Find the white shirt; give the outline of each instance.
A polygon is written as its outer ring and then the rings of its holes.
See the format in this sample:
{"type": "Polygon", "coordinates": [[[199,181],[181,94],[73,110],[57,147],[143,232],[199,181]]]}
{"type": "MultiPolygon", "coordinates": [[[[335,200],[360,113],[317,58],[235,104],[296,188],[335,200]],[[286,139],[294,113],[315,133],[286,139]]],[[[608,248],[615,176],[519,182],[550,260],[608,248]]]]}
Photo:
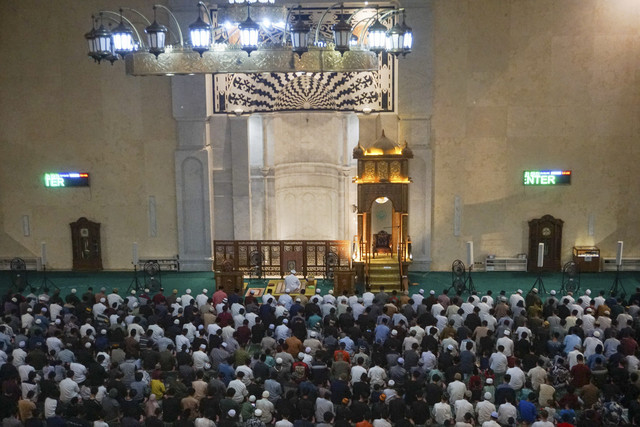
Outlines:
{"type": "Polygon", "coordinates": [[[181,334],[176,336],[175,340],[177,352],[182,350],[182,346],[185,345],[187,346],[187,349],[191,348],[191,344],[188,338],[184,335],[181,334]]]}
{"type": "Polygon", "coordinates": [[[450,405],[445,402],[439,402],[434,405],[432,410],[434,419],[435,419],[436,423],[442,425],[447,420],[452,419],[451,409],[450,405]]]}
{"type": "Polygon", "coordinates": [[[19,365],[18,370],[20,378],[23,382],[28,380],[29,373],[36,370],[33,366],[26,364],[24,364],[20,366],[19,365]]]}
{"type": "Polygon", "coordinates": [[[286,310],[290,309],[293,302],[293,300],[291,296],[287,293],[281,295],[278,299],[278,304],[281,304],[286,310]]]}
{"type": "Polygon", "coordinates": [[[351,367],[351,383],[352,385],[356,382],[360,381],[362,374],[367,374],[367,370],[363,367],[358,365],[351,367]]]}
{"type": "Polygon", "coordinates": [[[491,355],[489,360],[490,366],[493,372],[498,373],[505,373],[507,369],[508,365],[507,358],[505,354],[500,352],[496,352],[491,355]]]}
{"type": "Polygon", "coordinates": [[[473,414],[474,410],[473,406],[470,402],[465,399],[454,401],[454,405],[456,417],[456,421],[464,421],[465,414],[469,412],[473,414]]]}
{"type": "Polygon", "coordinates": [[[287,325],[283,324],[279,325],[275,328],[275,337],[276,341],[281,340],[279,339],[287,340],[285,339],[291,336],[291,332],[287,325]]]}
{"type": "Polygon", "coordinates": [[[442,311],[444,310],[444,306],[443,305],[439,303],[436,303],[432,305],[431,311],[433,316],[436,317],[440,316],[442,311]]]}
{"type": "Polygon", "coordinates": [[[60,401],[64,403],[68,403],[75,397],[79,395],[80,390],[78,385],[73,379],[69,378],[65,378],[59,383],[60,395],[60,401]]]}
{"type": "Polygon", "coordinates": [[[86,380],[87,368],[82,364],[74,362],[72,362],[69,366],[70,370],[74,371],[74,375],[73,379],[78,385],[86,380]]]}
{"type": "Polygon", "coordinates": [[[13,360],[13,364],[16,368],[17,367],[24,365],[27,354],[22,348],[17,348],[12,351],[13,360]]]}
{"type": "Polygon", "coordinates": [[[95,319],[96,317],[105,313],[107,307],[102,303],[100,302],[93,305],[92,310],[95,319]]]}
{"type": "Polygon", "coordinates": [[[112,293],[106,296],[106,297],[109,307],[113,307],[113,304],[116,303],[121,306],[124,302],[123,298],[119,295],[115,293],[112,293]]]}
{"type": "Polygon", "coordinates": [[[368,307],[371,306],[375,297],[376,296],[372,293],[370,292],[366,292],[362,295],[364,307],[368,307]]]}
{"type": "Polygon", "coordinates": [[[506,357],[509,357],[513,355],[514,345],[513,341],[508,337],[504,336],[500,338],[496,341],[495,349],[496,347],[496,349],[501,345],[505,346],[504,347],[504,353],[506,357]]]}
{"type": "Polygon", "coordinates": [[[159,338],[164,336],[164,332],[163,328],[156,324],[148,325],[148,329],[151,329],[153,332],[151,336],[151,339],[155,341],[159,338]]]}
{"type": "Polygon", "coordinates": [[[422,304],[424,297],[422,294],[418,293],[411,295],[411,299],[413,302],[413,306],[414,310],[417,310],[418,306],[422,304]]]}
{"type": "Polygon", "coordinates": [[[190,303],[194,298],[189,294],[184,294],[181,298],[182,307],[185,308],[190,305],[190,303]]]}
{"type": "Polygon", "coordinates": [[[45,400],[44,409],[44,414],[45,418],[50,418],[55,416],[55,412],[57,407],[57,400],[52,398],[47,397],[45,400]]]}
{"type": "Polygon", "coordinates": [[[199,369],[203,369],[206,363],[209,363],[210,360],[208,355],[203,351],[199,350],[194,352],[192,356],[193,358],[193,365],[194,369],[198,370],[199,369]]]}
{"type": "Polygon", "coordinates": [[[232,387],[235,391],[235,395],[231,398],[236,402],[240,404],[243,402],[244,398],[248,393],[246,386],[240,379],[235,379],[229,382],[228,389],[232,387]]]}
{"type": "Polygon", "coordinates": [[[450,403],[454,403],[455,401],[463,399],[466,391],[466,386],[462,381],[456,380],[452,382],[447,386],[447,391],[450,397],[449,400],[450,403]]]}
{"type": "Polygon", "coordinates": [[[437,365],[437,358],[430,350],[426,352],[423,352],[421,358],[423,362],[423,368],[426,370],[430,370],[434,369],[437,365]]]}
{"type": "Polygon", "coordinates": [[[46,339],[46,343],[48,351],[50,353],[53,349],[56,355],[63,349],[64,345],[62,341],[57,337],[53,336],[55,337],[49,337],[46,339]]]}
{"type": "Polygon", "coordinates": [[[509,384],[513,389],[517,391],[523,388],[526,380],[526,376],[522,369],[516,366],[512,367],[514,368],[509,368],[505,373],[511,375],[511,379],[509,384]]]}
{"type": "Polygon", "coordinates": [[[301,283],[299,279],[293,274],[290,274],[284,278],[285,291],[287,289],[288,289],[292,292],[294,292],[298,291],[301,287],[301,283]]]}
{"type": "Polygon", "coordinates": [[[57,317],[62,311],[63,307],[56,303],[54,303],[49,306],[49,311],[51,320],[54,321],[57,317]]]}
{"type": "Polygon", "coordinates": [[[369,379],[372,386],[377,385],[383,386],[387,378],[386,371],[382,367],[374,366],[369,369],[368,374],[369,379]]]}
{"type": "Polygon", "coordinates": [[[203,293],[201,293],[195,297],[196,302],[196,306],[199,308],[204,305],[205,305],[208,300],[208,298],[207,294],[203,293]]]}
{"type": "Polygon", "coordinates": [[[487,400],[482,401],[477,403],[475,410],[477,417],[479,423],[483,423],[490,420],[492,412],[496,411],[495,405],[491,402],[487,400]]]}
{"type": "Polygon", "coordinates": [[[513,417],[517,422],[517,409],[510,403],[504,403],[499,406],[498,411],[498,422],[502,424],[508,424],[509,418],[513,417]]]}

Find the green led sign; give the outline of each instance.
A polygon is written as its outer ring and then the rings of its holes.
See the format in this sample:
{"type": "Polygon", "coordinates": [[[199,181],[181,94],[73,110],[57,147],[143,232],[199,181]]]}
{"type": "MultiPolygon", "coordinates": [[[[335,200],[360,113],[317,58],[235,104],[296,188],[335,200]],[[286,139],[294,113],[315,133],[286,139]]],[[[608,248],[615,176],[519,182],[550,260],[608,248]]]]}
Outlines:
{"type": "Polygon", "coordinates": [[[58,173],[44,173],[44,183],[45,187],[50,188],[77,187],[84,187],[89,186],[89,173],[69,172],[62,172],[58,173]]]}
{"type": "Polygon", "coordinates": [[[547,170],[543,171],[524,171],[523,182],[524,186],[542,186],[563,185],[567,185],[571,183],[571,171],[555,170],[547,170]]]}

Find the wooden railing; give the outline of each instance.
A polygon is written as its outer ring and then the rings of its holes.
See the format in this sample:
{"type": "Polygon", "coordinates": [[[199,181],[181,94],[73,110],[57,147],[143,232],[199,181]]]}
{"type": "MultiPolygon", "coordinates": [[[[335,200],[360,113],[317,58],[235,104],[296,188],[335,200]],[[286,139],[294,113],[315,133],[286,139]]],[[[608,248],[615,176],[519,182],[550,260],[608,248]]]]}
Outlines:
{"type": "Polygon", "coordinates": [[[214,270],[218,271],[223,268],[223,264],[227,263],[236,271],[241,271],[248,276],[275,277],[283,277],[293,268],[301,276],[328,277],[329,269],[340,270],[348,270],[350,266],[350,242],[345,240],[243,240],[221,241],[216,240],[214,244],[214,254],[213,258],[214,270]],[[258,267],[256,261],[258,257],[260,262],[258,267]],[[333,265],[329,265],[328,260],[332,260],[333,265]]]}

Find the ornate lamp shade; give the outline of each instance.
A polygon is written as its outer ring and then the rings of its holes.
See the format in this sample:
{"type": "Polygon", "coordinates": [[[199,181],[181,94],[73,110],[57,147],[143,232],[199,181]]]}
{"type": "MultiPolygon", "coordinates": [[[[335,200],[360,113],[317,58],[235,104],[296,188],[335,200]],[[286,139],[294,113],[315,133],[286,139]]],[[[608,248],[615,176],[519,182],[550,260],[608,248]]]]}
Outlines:
{"type": "Polygon", "coordinates": [[[112,37],[114,48],[114,52],[124,58],[125,55],[134,51],[135,47],[133,37],[133,31],[129,28],[121,21],[119,25],[112,31],[112,37]]]}
{"type": "Polygon", "coordinates": [[[95,30],[94,34],[94,38],[95,54],[99,56],[102,59],[106,57],[111,54],[111,47],[112,41],[111,36],[111,32],[105,28],[103,24],[101,23],[99,28],[95,30]]]}
{"type": "Polygon", "coordinates": [[[112,66],[114,63],[114,62],[118,60],[118,55],[115,50],[115,46],[113,42],[113,40],[111,44],[111,49],[109,53],[104,59],[110,62],[112,66]]]}
{"type": "MultiPolygon", "coordinates": [[[[93,28],[85,34],[85,38],[88,44],[88,55],[96,61],[99,62],[102,57],[97,51],[96,38],[95,33],[97,29],[93,28]]],[[[92,19],[93,21],[93,16],[92,19]]]]}
{"type": "Polygon", "coordinates": [[[395,24],[386,34],[386,50],[390,53],[397,55],[404,52],[404,37],[405,33],[404,30],[400,24],[395,24]]]}
{"type": "Polygon", "coordinates": [[[308,45],[307,36],[309,32],[310,28],[304,21],[302,17],[299,14],[296,22],[291,29],[292,50],[300,56],[303,53],[308,51],[308,45]]]}
{"type": "Polygon", "coordinates": [[[252,20],[249,15],[246,20],[239,24],[238,28],[240,29],[240,40],[242,47],[249,55],[258,48],[258,44],[259,32],[260,28],[258,24],[252,20]]]}
{"type": "Polygon", "coordinates": [[[160,24],[159,25],[156,20],[149,26],[144,29],[147,35],[149,48],[149,52],[157,56],[165,51],[166,35],[168,30],[166,26],[160,24]]]}
{"type": "Polygon", "coordinates": [[[404,31],[403,46],[403,55],[407,55],[406,54],[411,52],[412,50],[412,46],[413,36],[411,27],[407,26],[404,21],[404,14],[403,16],[403,21],[402,26],[404,31]]]}
{"type": "Polygon", "coordinates": [[[334,38],[335,50],[339,51],[342,55],[343,53],[349,50],[350,46],[351,32],[351,27],[342,17],[342,12],[340,18],[340,19],[337,23],[332,26],[332,30],[334,38]]]}
{"type": "Polygon", "coordinates": [[[211,36],[211,25],[203,21],[199,16],[197,20],[189,26],[190,33],[192,49],[200,54],[201,57],[204,52],[209,51],[211,36]]]}
{"type": "Polygon", "coordinates": [[[369,49],[374,52],[379,53],[385,49],[386,45],[386,37],[387,29],[377,18],[376,21],[369,27],[368,36],[369,37],[368,42],[369,49]]]}

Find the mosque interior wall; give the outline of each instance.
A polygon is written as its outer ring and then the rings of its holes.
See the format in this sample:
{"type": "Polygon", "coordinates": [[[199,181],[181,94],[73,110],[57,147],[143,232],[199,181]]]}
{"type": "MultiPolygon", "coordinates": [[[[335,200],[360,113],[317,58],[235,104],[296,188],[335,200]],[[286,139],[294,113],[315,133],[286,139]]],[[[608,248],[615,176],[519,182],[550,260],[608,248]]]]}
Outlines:
{"type": "MultiPolygon", "coordinates": [[[[572,245],[597,245],[605,256],[615,256],[615,242],[624,239],[626,256],[640,256],[638,201],[640,186],[635,167],[640,158],[639,5],[633,0],[595,1],[410,1],[410,16],[416,39],[414,52],[399,61],[396,112],[380,115],[305,112],[213,117],[205,94],[211,82],[204,77],[133,77],[125,75],[122,63],[97,65],[86,56],[83,35],[88,29],[91,13],[105,6],[97,2],[62,1],[47,7],[36,1],[0,2],[0,49],[4,57],[0,94],[0,242],[16,242],[0,246],[0,256],[11,256],[17,246],[38,257],[41,242],[47,241],[49,264],[52,269],[71,269],[70,223],[82,216],[102,224],[102,248],[104,269],[130,269],[132,241],[138,243],[140,256],[172,256],[185,252],[199,268],[213,239],[352,238],[355,230],[351,207],[355,202],[351,149],[358,143],[371,143],[384,127],[386,136],[412,147],[410,203],[410,234],[413,240],[415,269],[447,270],[455,258],[465,259],[465,241],[474,240],[477,262],[489,254],[509,256],[528,251],[528,220],[550,214],[564,220],[563,261],[569,260],[572,245]],[[523,187],[522,171],[537,169],[572,169],[571,186],[523,187]],[[68,170],[87,171],[91,176],[90,188],[44,189],[42,174],[68,170]],[[454,198],[461,200],[460,235],[454,235],[454,198]],[[23,216],[29,216],[30,235],[23,234],[23,216]],[[290,204],[301,204],[299,212],[287,213],[290,204]],[[309,222],[299,222],[301,212],[309,222]]],[[[148,3],[134,0],[127,5],[146,11],[148,3]]]]}

